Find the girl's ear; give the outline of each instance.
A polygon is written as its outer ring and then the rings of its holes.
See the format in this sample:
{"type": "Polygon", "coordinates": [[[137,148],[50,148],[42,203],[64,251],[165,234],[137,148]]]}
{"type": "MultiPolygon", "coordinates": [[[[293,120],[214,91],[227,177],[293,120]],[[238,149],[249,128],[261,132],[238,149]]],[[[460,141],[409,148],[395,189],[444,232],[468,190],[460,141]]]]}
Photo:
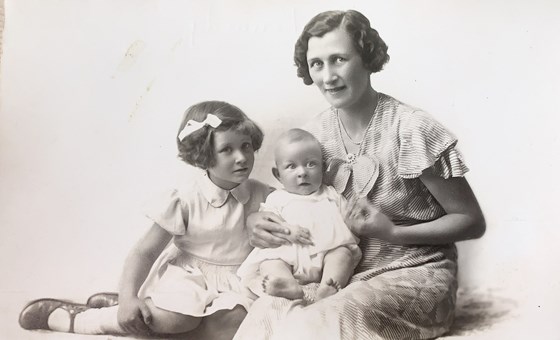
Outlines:
{"type": "Polygon", "coordinates": [[[275,167],[272,168],[272,173],[275,178],[279,181],[280,181],[280,178],[278,169],[275,167]]]}

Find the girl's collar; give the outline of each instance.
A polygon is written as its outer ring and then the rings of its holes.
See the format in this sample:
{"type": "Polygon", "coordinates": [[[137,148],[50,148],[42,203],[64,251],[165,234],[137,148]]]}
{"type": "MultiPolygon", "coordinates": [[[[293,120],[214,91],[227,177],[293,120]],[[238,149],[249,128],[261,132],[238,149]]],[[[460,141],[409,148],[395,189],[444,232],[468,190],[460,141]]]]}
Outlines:
{"type": "Polygon", "coordinates": [[[205,198],[213,207],[218,208],[224,205],[228,198],[230,193],[238,202],[242,204],[246,204],[250,197],[250,192],[247,181],[245,181],[236,187],[231,190],[226,190],[219,187],[212,182],[205,171],[200,171],[198,175],[199,179],[197,182],[199,187],[202,194],[205,198]]]}

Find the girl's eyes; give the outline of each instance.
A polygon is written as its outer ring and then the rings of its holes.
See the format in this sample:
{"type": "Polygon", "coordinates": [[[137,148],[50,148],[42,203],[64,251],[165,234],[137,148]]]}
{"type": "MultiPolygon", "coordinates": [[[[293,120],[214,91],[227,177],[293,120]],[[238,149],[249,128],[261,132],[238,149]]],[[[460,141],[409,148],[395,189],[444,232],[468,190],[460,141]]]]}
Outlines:
{"type": "Polygon", "coordinates": [[[242,146],[243,149],[245,150],[249,150],[253,149],[252,143],[244,143],[242,146]]]}
{"type": "Polygon", "coordinates": [[[340,63],[344,62],[345,60],[345,58],[341,57],[336,57],[335,60],[335,62],[340,63]]]}
{"type": "Polygon", "coordinates": [[[229,147],[225,147],[223,148],[218,152],[223,153],[230,153],[232,150],[232,148],[228,146],[229,147]]]}

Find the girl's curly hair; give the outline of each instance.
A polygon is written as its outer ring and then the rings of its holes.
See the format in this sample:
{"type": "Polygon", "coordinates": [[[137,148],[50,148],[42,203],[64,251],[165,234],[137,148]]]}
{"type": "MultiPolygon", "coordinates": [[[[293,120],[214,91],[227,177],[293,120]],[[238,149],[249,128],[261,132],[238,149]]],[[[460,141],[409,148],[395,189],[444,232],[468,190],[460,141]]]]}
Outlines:
{"type": "Polygon", "coordinates": [[[313,81],[310,76],[307,61],[308,42],[311,37],[321,37],[327,33],[341,27],[349,34],[353,41],[354,46],[361,57],[365,67],[373,73],[380,71],[389,60],[388,47],[375,29],[371,27],[369,20],[360,12],[353,10],[346,11],[328,11],[320,13],[311,19],[304,28],[295,45],[294,54],[294,59],[297,70],[297,76],[301,78],[306,85],[311,85],[313,81]]]}
{"type": "Polygon", "coordinates": [[[215,165],[215,160],[213,140],[213,136],[215,131],[235,130],[250,136],[253,148],[256,151],[260,149],[264,136],[262,130],[237,107],[226,102],[220,101],[204,101],[191,106],[184,113],[176,138],[178,149],[178,157],[187,163],[203,169],[207,169],[215,165]],[[212,114],[221,119],[221,123],[216,129],[209,126],[205,126],[193,132],[182,140],[179,139],[178,135],[183,129],[189,120],[201,122],[205,120],[208,114],[212,114]]]}

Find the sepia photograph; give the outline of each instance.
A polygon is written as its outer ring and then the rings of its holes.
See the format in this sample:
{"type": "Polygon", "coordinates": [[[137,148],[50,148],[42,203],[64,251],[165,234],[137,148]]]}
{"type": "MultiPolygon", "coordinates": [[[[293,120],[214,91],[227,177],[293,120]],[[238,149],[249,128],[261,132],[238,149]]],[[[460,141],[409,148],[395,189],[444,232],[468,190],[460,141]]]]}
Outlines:
{"type": "Polygon", "coordinates": [[[560,201],[560,185],[555,173],[560,167],[560,46],[560,3],[553,0],[428,1],[255,0],[0,0],[0,299],[0,339],[48,340],[69,339],[326,340],[411,339],[477,340],[496,339],[560,339],[555,323],[560,299],[560,223],[553,217],[560,201]]]}

